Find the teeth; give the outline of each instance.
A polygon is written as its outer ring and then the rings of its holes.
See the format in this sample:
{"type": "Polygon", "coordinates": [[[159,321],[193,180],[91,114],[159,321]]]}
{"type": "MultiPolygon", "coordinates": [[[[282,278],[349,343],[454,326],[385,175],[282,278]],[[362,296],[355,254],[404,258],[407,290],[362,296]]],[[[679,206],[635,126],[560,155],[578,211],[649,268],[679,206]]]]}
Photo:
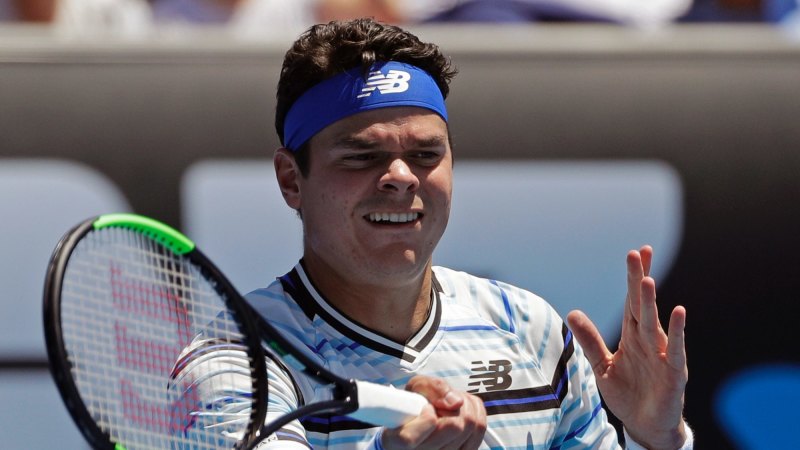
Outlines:
{"type": "Polygon", "coordinates": [[[370,213],[368,217],[370,221],[375,222],[405,223],[414,221],[418,219],[420,213],[370,213]]]}

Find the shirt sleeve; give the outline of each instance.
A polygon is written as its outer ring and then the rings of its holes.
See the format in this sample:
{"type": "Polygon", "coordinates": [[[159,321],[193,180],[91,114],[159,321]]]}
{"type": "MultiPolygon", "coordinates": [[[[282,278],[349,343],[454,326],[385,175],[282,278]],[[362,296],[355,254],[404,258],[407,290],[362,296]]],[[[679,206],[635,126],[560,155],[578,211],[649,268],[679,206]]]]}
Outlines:
{"type": "MultiPolygon", "coordinates": [[[[266,360],[269,387],[268,406],[267,416],[265,422],[269,423],[283,415],[299,408],[303,400],[299,389],[287,369],[267,355],[266,360]]],[[[306,438],[306,432],[299,420],[295,420],[285,425],[271,436],[267,436],[256,448],[260,450],[290,449],[312,449],[306,438]]]]}
{"type": "MultiPolygon", "coordinates": [[[[224,448],[233,448],[244,436],[245,424],[249,423],[252,410],[252,383],[250,363],[248,353],[242,344],[218,338],[205,332],[199,334],[181,353],[171,375],[168,393],[171,404],[176,406],[171,413],[170,433],[173,449],[195,448],[198,443],[224,448]]],[[[284,414],[297,409],[302,402],[302,396],[289,373],[282,365],[267,356],[266,361],[268,384],[268,402],[265,422],[270,422],[284,414]]],[[[311,448],[305,437],[305,431],[298,420],[287,424],[270,436],[266,436],[257,449],[306,449],[311,448]]]]}
{"type": "Polygon", "coordinates": [[[231,447],[244,436],[244,426],[250,418],[252,385],[248,356],[241,344],[219,340],[212,337],[200,335],[181,353],[173,371],[167,390],[170,402],[173,407],[170,413],[170,429],[173,449],[193,448],[200,443],[231,447]]]}

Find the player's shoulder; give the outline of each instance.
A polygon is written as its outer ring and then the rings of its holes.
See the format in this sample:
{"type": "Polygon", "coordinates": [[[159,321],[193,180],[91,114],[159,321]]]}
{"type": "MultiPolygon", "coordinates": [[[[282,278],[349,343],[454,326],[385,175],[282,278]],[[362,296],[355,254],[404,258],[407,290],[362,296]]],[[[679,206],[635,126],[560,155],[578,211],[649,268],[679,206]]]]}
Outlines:
{"type": "Polygon", "coordinates": [[[245,295],[246,299],[253,304],[262,302],[284,304],[288,303],[286,294],[281,283],[278,279],[275,279],[266,286],[251,291],[245,295]]]}
{"type": "Polygon", "coordinates": [[[546,319],[556,313],[547,301],[535,293],[503,281],[475,275],[469,273],[440,266],[433,266],[436,283],[441,287],[441,294],[444,299],[456,305],[479,309],[493,315],[505,316],[511,313],[520,320],[529,321],[537,321],[546,319]]]}
{"type": "Polygon", "coordinates": [[[271,323],[279,327],[286,327],[292,329],[303,329],[310,327],[309,320],[298,305],[286,291],[278,278],[265,287],[256,289],[246,294],[245,298],[259,314],[271,323]]]}

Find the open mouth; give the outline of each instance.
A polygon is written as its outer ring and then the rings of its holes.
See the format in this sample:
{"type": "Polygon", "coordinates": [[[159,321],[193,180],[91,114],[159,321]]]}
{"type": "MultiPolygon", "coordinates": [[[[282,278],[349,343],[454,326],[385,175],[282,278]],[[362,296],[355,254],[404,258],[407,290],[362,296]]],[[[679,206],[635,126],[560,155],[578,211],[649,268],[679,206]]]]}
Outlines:
{"type": "Polygon", "coordinates": [[[401,224],[410,223],[418,220],[423,215],[417,212],[403,213],[383,213],[373,212],[364,217],[370,222],[377,224],[401,224]]]}

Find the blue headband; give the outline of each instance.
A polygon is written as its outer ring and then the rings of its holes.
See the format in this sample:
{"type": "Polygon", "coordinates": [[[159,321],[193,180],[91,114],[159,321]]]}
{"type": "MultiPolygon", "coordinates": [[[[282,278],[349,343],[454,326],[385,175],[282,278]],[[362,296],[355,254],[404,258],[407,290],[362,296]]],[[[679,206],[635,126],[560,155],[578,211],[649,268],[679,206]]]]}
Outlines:
{"type": "Polygon", "coordinates": [[[402,106],[414,106],[429,109],[439,114],[447,122],[447,114],[442,93],[433,78],[426,72],[412,65],[396,62],[381,62],[373,65],[370,69],[368,77],[364,79],[361,68],[355,68],[325,80],[309,89],[298,98],[288,111],[284,123],[284,145],[293,151],[297,150],[313,136],[329,125],[339,120],[363,111],[387,107],[402,106]]]}

